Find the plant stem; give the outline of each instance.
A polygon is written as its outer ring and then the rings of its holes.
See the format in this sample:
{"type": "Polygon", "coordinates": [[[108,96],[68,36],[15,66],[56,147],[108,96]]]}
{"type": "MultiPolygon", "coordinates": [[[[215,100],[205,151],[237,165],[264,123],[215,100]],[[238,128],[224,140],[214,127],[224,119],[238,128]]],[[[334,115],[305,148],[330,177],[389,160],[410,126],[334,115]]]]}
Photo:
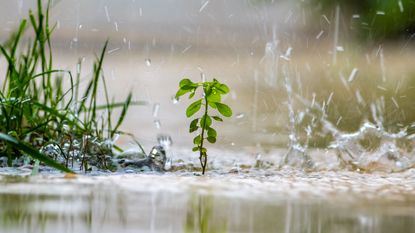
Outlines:
{"type": "Polygon", "coordinates": [[[207,163],[207,153],[205,152],[203,152],[204,134],[206,126],[206,121],[208,114],[208,103],[207,96],[206,94],[204,98],[205,102],[205,109],[203,118],[204,120],[202,128],[201,137],[201,141],[199,149],[200,153],[200,157],[199,157],[202,168],[202,176],[203,174],[204,176],[207,163]]]}

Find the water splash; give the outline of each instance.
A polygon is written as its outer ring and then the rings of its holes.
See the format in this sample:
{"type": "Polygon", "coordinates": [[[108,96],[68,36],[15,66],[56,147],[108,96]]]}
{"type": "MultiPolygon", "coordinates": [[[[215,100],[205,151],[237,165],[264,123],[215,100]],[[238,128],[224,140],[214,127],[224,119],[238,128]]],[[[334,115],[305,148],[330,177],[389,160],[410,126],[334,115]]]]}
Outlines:
{"type": "MultiPolygon", "coordinates": [[[[369,172],[377,171],[392,172],[400,172],[414,167],[415,163],[415,159],[411,155],[415,141],[415,134],[412,134],[407,130],[411,127],[404,127],[392,132],[384,127],[385,121],[383,117],[384,105],[384,98],[370,105],[372,121],[364,120],[359,129],[353,132],[345,132],[337,128],[337,123],[335,124],[328,120],[324,108],[318,103],[311,104],[311,102],[301,97],[297,96],[303,103],[311,109],[317,110],[318,114],[313,114],[314,118],[319,120],[322,126],[322,130],[324,134],[333,136],[327,149],[335,151],[339,162],[340,168],[369,172]]],[[[307,111],[309,115],[313,111],[307,111]]]]}
{"type": "Polygon", "coordinates": [[[296,115],[294,111],[293,100],[293,92],[290,79],[288,75],[288,69],[286,63],[283,68],[283,73],[285,80],[285,87],[287,94],[287,101],[290,131],[289,136],[289,150],[285,155],[280,162],[280,166],[291,165],[289,166],[297,167],[305,169],[312,169],[314,166],[313,162],[310,157],[307,153],[308,143],[309,138],[311,135],[311,127],[308,128],[307,137],[305,144],[301,144],[297,135],[296,125],[297,125],[296,119],[296,115]]]}

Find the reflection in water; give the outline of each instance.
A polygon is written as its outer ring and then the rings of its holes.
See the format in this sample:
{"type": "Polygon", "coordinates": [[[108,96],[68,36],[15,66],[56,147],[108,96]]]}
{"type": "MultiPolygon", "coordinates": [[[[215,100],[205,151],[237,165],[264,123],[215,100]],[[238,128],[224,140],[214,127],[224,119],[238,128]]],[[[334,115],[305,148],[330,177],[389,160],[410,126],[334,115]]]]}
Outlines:
{"type": "Polygon", "coordinates": [[[214,207],[214,201],[213,196],[209,195],[205,195],[193,195],[189,203],[186,218],[185,233],[207,233],[211,232],[224,233],[228,232],[226,224],[227,216],[219,217],[219,215],[223,210],[219,214],[213,213],[214,207]]]}
{"type": "MultiPolygon", "coordinates": [[[[339,193],[332,193],[322,198],[311,197],[307,192],[291,195],[262,191],[257,191],[265,184],[251,183],[250,189],[219,178],[206,178],[218,180],[208,180],[198,177],[137,176],[133,178],[120,178],[117,182],[91,179],[87,182],[82,179],[75,181],[37,181],[10,183],[1,183],[0,196],[0,232],[27,232],[36,233],[75,232],[79,233],[134,232],[216,232],[256,232],[346,232],[350,233],[371,232],[415,232],[415,213],[412,207],[415,203],[413,195],[390,195],[386,198],[370,198],[360,195],[341,193],[342,187],[337,187],[339,193]]],[[[293,194],[298,188],[299,182],[294,180],[292,184],[293,194]]],[[[319,186],[333,185],[328,183],[319,186]]]]}

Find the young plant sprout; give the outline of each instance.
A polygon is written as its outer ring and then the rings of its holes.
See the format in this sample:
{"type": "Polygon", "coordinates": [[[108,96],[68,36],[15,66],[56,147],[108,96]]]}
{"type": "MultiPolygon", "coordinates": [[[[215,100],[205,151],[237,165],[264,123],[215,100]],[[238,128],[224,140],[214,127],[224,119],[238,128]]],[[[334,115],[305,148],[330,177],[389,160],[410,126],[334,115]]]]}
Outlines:
{"type": "Polygon", "coordinates": [[[203,82],[195,83],[188,79],[182,79],[179,84],[179,89],[176,94],[176,99],[190,92],[189,99],[191,99],[195,96],[196,90],[200,87],[204,88],[202,97],[188,106],[186,110],[186,116],[189,118],[202,109],[202,113],[201,117],[196,118],[191,121],[189,128],[189,134],[198,131],[197,137],[196,135],[193,140],[194,146],[192,150],[195,152],[199,151],[200,155],[199,158],[202,169],[202,174],[205,174],[207,163],[207,149],[204,147],[205,139],[212,144],[216,142],[217,138],[217,131],[212,127],[213,120],[221,122],[224,120],[219,116],[215,115],[211,115],[208,113],[209,107],[217,110],[219,114],[225,117],[229,117],[232,116],[232,111],[229,106],[221,102],[221,96],[227,94],[229,91],[229,87],[215,79],[211,82],[203,82]]]}

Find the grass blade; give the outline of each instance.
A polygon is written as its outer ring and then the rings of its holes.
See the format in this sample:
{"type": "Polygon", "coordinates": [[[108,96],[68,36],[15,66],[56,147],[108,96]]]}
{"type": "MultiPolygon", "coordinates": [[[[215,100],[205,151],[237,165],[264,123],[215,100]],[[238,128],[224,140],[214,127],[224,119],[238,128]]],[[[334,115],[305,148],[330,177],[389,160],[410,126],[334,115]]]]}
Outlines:
{"type": "Polygon", "coordinates": [[[66,167],[54,161],[54,160],[43,154],[34,148],[6,134],[2,133],[0,133],[0,140],[6,141],[8,143],[12,145],[17,149],[22,151],[28,154],[29,156],[42,162],[49,166],[64,172],[70,173],[74,173],[73,171],[66,167]]]}

